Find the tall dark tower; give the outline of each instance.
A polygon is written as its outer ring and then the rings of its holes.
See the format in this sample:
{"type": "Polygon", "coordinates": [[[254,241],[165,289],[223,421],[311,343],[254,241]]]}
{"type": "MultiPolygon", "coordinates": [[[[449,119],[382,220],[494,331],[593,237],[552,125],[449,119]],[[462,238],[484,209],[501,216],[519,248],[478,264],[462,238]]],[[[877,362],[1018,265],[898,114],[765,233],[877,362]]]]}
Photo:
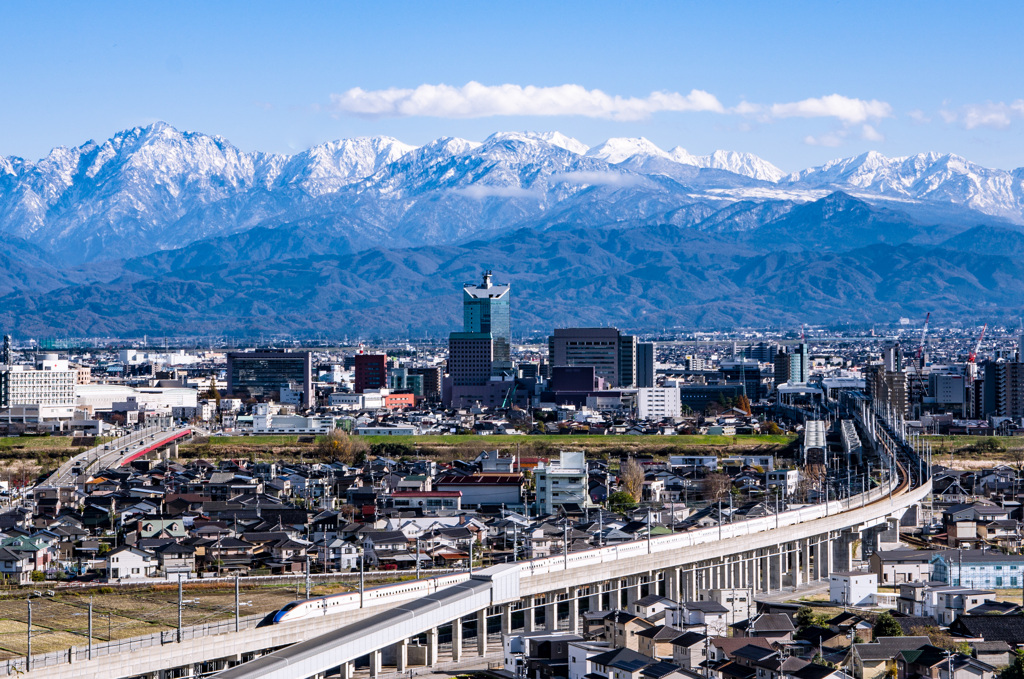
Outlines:
{"type": "Polygon", "coordinates": [[[0,363],[7,366],[12,365],[13,361],[12,348],[12,339],[10,335],[4,335],[2,357],[0,357],[0,363]]]}

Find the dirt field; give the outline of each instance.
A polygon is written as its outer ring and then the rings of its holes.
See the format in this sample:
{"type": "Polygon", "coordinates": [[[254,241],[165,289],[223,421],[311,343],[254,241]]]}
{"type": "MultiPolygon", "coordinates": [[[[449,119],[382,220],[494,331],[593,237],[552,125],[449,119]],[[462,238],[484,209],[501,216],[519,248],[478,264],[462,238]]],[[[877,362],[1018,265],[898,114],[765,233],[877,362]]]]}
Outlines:
{"type": "MultiPolygon", "coordinates": [[[[32,598],[33,626],[32,645],[34,654],[87,645],[88,601],[93,600],[93,630],[95,642],[139,636],[177,628],[177,585],[159,585],[145,590],[122,590],[111,592],[106,588],[93,592],[60,593],[53,597],[32,598]]],[[[201,583],[184,588],[184,599],[198,599],[198,603],[186,605],[182,612],[185,626],[234,618],[234,591],[231,585],[205,585],[201,583]]],[[[0,660],[26,654],[28,605],[23,593],[19,598],[0,598],[0,660]]],[[[241,588],[240,602],[252,602],[252,606],[242,606],[242,616],[269,613],[298,598],[305,598],[304,584],[241,588]]],[[[350,590],[350,586],[331,583],[314,586],[312,594],[316,596],[350,590]]]]}

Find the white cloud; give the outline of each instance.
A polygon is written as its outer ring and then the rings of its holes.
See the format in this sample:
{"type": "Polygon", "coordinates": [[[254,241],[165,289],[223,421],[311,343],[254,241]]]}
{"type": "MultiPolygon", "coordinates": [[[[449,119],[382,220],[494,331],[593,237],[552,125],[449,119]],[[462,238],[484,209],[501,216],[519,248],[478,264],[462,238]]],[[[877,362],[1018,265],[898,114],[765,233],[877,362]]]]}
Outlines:
{"type": "Polygon", "coordinates": [[[845,141],[847,134],[845,130],[839,130],[830,132],[817,136],[807,135],[804,139],[804,143],[813,146],[836,147],[840,146],[845,141]]]}
{"type": "Polygon", "coordinates": [[[483,199],[491,197],[510,198],[538,198],[541,196],[540,192],[520,187],[512,186],[501,186],[480,184],[477,184],[453,190],[451,193],[473,199],[483,199]]]}
{"type": "Polygon", "coordinates": [[[580,116],[618,120],[640,120],[658,112],[724,112],[724,108],[715,96],[702,90],[693,90],[687,94],[675,92],[654,92],[645,98],[613,96],[596,89],[589,90],[579,85],[569,84],[551,87],[509,85],[487,86],[475,81],[460,87],[424,84],[412,89],[393,88],[369,91],[358,88],[331,95],[332,109],[336,112],[372,117],[401,117],[422,116],[446,118],[471,118],[497,116],[580,116]]]}
{"type": "Polygon", "coordinates": [[[589,171],[580,171],[578,172],[556,173],[551,176],[552,183],[566,183],[597,186],[633,186],[646,183],[646,178],[636,175],[624,174],[613,172],[589,171]]]}
{"type": "Polygon", "coordinates": [[[923,111],[919,109],[915,109],[908,112],[907,115],[914,123],[919,124],[925,124],[931,122],[931,118],[923,111]]]}
{"type": "Polygon", "coordinates": [[[886,102],[875,100],[869,101],[833,94],[818,98],[809,98],[797,102],[774,104],[767,110],[773,118],[808,117],[833,117],[847,124],[860,124],[870,120],[878,120],[892,116],[892,107],[886,102]]]}
{"type": "Polygon", "coordinates": [[[885,137],[872,126],[865,124],[862,128],[862,133],[861,135],[862,139],[869,141],[880,142],[884,141],[885,137]]]}
{"type": "Polygon", "coordinates": [[[1015,120],[1024,118],[1024,99],[1019,99],[1009,103],[988,101],[980,104],[971,104],[963,106],[958,109],[943,109],[938,112],[946,123],[958,123],[968,130],[984,127],[1002,129],[1009,127],[1015,120]]]}
{"type": "Polygon", "coordinates": [[[963,114],[963,124],[968,129],[974,129],[978,127],[989,127],[1004,128],[1010,125],[1013,119],[1024,117],[1024,100],[1019,99],[1009,104],[1001,102],[996,103],[990,102],[980,105],[973,105],[965,107],[963,114]]]}

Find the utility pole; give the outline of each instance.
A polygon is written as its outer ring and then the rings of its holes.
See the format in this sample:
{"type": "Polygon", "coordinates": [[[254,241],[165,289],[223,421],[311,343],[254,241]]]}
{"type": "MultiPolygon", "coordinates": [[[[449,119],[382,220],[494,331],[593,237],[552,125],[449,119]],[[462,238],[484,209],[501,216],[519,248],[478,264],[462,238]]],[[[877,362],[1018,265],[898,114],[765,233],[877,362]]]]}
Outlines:
{"type": "Polygon", "coordinates": [[[471,575],[473,571],[474,551],[474,542],[471,537],[469,548],[469,572],[471,575]]]}
{"type": "Polygon", "coordinates": [[[365,584],[364,580],[365,568],[365,547],[360,549],[359,557],[360,567],[360,578],[359,582],[360,600],[360,608],[364,608],[364,590],[365,584]]]}
{"type": "Polygon", "coordinates": [[[648,554],[652,553],[652,547],[651,543],[652,535],[652,511],[650,506],[648,506],[647,511],[647,548],[648,554]]]}
{"type": "Polygon", "coordinates": [[[235,578],[234,587],[235,609],[235,632],[239,632],[240,605],[239,579],[239,575],[236,571],[235,578]]]}
{"type": "Polygon", "coordinates": [[[568,570],[568,523],[563,523],[563,562],[564,570],[568,570]]]}
{"type": "Polygon", "coordinates": [[[513,548],[513,561],[518,563],[518,523],[513,524],[514,529],[513,548]]]}
{"type": "Polygon", "coordinates": [[[27,642],[26,668],[27,672],[31,670],[32,654],[32,607],[31,598],[27,599],[28,613],[27,642]]]}
{"type": "Polygon", "coordinates": [[[309,599],[311,595],[311,581],[310,562],[310,558],[307,553],[305,560],[305,598],[309,599]]]}
{"type": "Polygon", "coordinates": [[[179,644],[182,640],[182,608],[183,604],[182,599],[183,590],[181,574],[178,575],[177,619],[177,632],[176,637],[179,644]]]}
{"type": "Polygon", "coordinates": [[[420,537],[417,535],[415,539],[415,552],[416,574],[416,579],[419,580],[421,576],[420,569],[420,537]]]}
{"type": "Polygon", "coordinates": [[[90,597],[88,608],[88,659],[92,660],[93,632],[93,598],[90,597]]]}

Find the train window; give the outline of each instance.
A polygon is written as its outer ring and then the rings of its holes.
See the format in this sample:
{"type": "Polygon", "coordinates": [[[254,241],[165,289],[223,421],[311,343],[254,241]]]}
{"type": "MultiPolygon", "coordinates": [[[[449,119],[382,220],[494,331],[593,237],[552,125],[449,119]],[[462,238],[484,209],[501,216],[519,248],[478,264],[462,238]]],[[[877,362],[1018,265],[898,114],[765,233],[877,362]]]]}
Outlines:
{"type": "Polygon", "coordinates": [[[282,608],[282,612],[287,612],[292,610],[301,604],[299,602],[290,602],[282,608]]]}

